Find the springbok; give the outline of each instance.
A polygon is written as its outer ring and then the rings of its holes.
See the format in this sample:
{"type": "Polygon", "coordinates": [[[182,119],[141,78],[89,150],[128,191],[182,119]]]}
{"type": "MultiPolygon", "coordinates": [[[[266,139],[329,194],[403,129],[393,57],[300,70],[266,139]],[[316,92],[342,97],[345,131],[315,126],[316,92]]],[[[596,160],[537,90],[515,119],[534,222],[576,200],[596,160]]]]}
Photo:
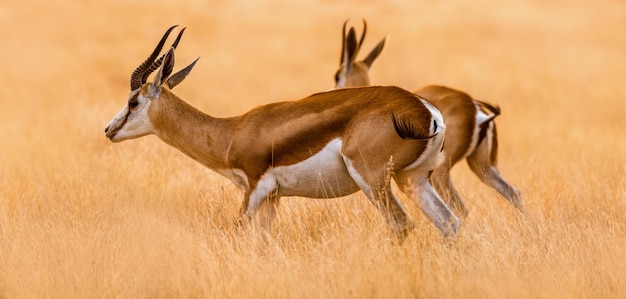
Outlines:
{"type": "MultiPolygon", "coordinates": [[[[455,189],[450,178],[450,170],[457,163],[465,157],[470,168],[479,178],[482,182],[493,188],[519,210],[523,210],[520,192],[501,176],[497,167],[497,138],[494,118],[500,114],[500,108],[474,99],[464,92],[443,86],[429,85],[418,89],[413,92],[430,102],[441,111],[446,124],[444,154],[444,161],[434,171],[431,181],[438,193],[457,215],[466,216],[469,212],[458,193],[455,189]]],[[[385,38],[373,49],[363,61],[355,61],[366,32],[366,23],[363,19],[363,32],[358,43],[356,39],[354,26],[346,33],[347,20],[343,25],[342,34],[342,49],[339,69],[335,75],[336,88],[369,86],[369,70],[373,61],[380,53],[385,42],[385,38]]]]}
{"type": "Polygon", "coordinates": [[[228,118],[215,118],[203,113],[176,96],[171,90],[187,76],[198,59],[182,70],[170,76],[174,66],[174,52],[183,31],[168,51],[157,59],[170,32],[175,26],[171,26],[164,35],[150,56],[133,73],[130,80],[131,90],[127,103],[111,121],[105,130],[106,137],[115,142],[153,134],[203,165],[228,178],[244,192],[242,219],[252,219],[258,213],[256,220],[265,229],[271,226],[281,196],[298,196],[314,198],[332,198],[347,195],[362,190],[370,201],[382,212],[392,231],[402,242],[414,225],[391,190],[388,182],[392,177],[406,194],[410,195],[446,238],[456,235],[460,227],[460,220],[448,208],[433,189],[428,179],[430,174],[440,161],[445,128],[440,112],[427,102],[407,91],[397,87],[372,87],[340,90],[318,93],[297,101],[280,102],[257,107],[242,115],[228,118]],[[158,68],[153,82],[147,83],[147,77],[158,68]]]}

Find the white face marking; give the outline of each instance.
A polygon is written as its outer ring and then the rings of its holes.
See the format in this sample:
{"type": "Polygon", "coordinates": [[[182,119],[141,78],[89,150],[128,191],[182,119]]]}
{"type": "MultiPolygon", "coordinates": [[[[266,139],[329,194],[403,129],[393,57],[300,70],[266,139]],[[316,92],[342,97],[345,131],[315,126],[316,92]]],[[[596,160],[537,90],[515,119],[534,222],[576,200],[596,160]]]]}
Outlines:
{"type": "Polygon", "coordinates": [[[335,88],[343,88],[346,84],[346,79],[345,72],[343,70],[339,73],[338,78],[340,80],[337,80],[335,88]]]}
{"type": "Polygon", "coordinates": [[[136,138],[154,133],[154,128],[148,117],[148,110],[151,104],[151,100],[140,94],[139,89],[132,92],[129,97],[129,101],[126,105],[113,119],[109,124],[106,136],[114,142],[119,142],[124,140],[136,138]],[[136,102],[136,106],[132,103],[136,102]]]}

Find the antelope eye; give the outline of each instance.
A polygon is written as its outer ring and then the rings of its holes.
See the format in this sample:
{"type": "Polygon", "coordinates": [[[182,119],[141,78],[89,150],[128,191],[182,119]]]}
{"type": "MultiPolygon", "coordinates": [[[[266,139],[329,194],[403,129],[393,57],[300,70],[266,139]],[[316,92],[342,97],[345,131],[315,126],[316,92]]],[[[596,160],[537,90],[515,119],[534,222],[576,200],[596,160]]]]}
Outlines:
{"type": "Polygon", "coordinates": [[[133,108],[137,107],[139,103],[137,103],[139,102],[135,100],[131,100],[129,103],[129,107],[132,108],[133,108]]]}

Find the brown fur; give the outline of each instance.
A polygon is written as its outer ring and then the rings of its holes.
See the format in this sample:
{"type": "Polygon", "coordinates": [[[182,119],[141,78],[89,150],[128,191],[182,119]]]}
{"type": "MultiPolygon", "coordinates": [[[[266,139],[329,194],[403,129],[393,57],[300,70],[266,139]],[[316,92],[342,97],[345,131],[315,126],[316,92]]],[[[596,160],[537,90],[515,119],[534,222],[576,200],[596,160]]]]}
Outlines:
{"type": "MultiPolygon", "coordinates": [[[[409,118],[413,136],[428,136],[431,124],[432,114],[414,94],[396,87],[370,87],[354,89],[344,89],[316,94],[298,101],[282,102],[260,106],[243,115],[230,118],[216,118],[206,115],[185,102],[164,86],[157,99],[153,99],[149,111],[149,117],[158,137],[202,164],[214,170],[240,169],[245,175],[247,183],[242,211],[249,210],[251,194],[263,176],[270,168],[291,165],[303,161],[317,153],[334,138],[342,139],[342,154],[353,162],[354,169],[365,176],[365,181],[373,188],[374,204],[383,211],[402,241],[413,225],[386,183],[387,174],[401,173],[403,178],[414,178],[418,183],[426,178],[415,177],[407,168],[423,155],[430,139],[404,140],[397,134],[393,117],[395,112],[409,118]],[[391,157],[394,163],[389,163],[391,157]]],[[[459,226],[458,219],[445,206],[436,195],[430,195],[428,200],[435,199],[436,211],[426,210],[445,235],[456,234],[459,226]]],[[[273,215],[279,198],[278,189],[271,192],[261,210],[273,215]]],[[[436,166],[438,150],[426,159],[430,171],[436,166]]],[[[346,185],[336,196],[349,194],[357,191],[346,185]]],[[[149,96],[149,83],[140,90],[144,96],[149,96]]],[[[403,186],[407,186],[404,191],[416,191],[404,182],[398,182],[403,186]]],[[[433,209],[430,204],[424,204],[425,209],[433,209]]],[[[270,224],[272,216],[263,218],[270,224]]],[[[298,194],[310,197],[317,196],[309,194],[298,194]]]]}
{"type": "Polygon", "coordinates": [[[378,155],[369,155],[367,160],[374,164],[384,165],[391,155],[397,156],[396,167],[400,168],[417,159],[424,149],[426,141],[404,141],[395,132],[391,116],[394,111],[405,113],[412,111],[414,116],[423,121],[417,122],[419,131],[428,132],[430,124],[430,113],[411,93],[395,87],[371,87],[358,89],[348,89],[316,94],[298,101],[275,103],[258,107],[241,116],[223,119],[213,118],[202,113],[178,98],[167,90],[163,89],[161,98],[151,106],[153,123],[159,133],[157,135],[167,143],[179,149],[205,165],[213,169],[237,168],[251,174],[250,180],[257,180],[268,168],[294,164],[304,160],[318,152],[333,138],[342,138],[347,145],[353,143],[355,147],[365,152],[376,149],[382,149],[378,155]],[[406,152],[405,147],[410,147],[413,152],[408,155],[398,152],[406,152]],[[371,129],[376,127],[376,134],[371,129]]]}
{"type": "MultiPolygon", "coordinates": [[[[425,98],[441,111],[446,125],[444,153],[444,162],[434,170],[432,180],[435,188],[456,213],[462,215],[467,215],[468,210],[452,184],[450,177],[450,170],[457,162],[466,157],[471,169],[478,175],[481,180],[495,189],[515,206],[521,208],[521,198],[518,190],[509,184],[501,177],[497,168],[497,141],[496,128],[493,118],[500,114],[500,108],[487,103],[475,100],[464,92],[443,86],[429,85],[416,90],[415,94],[425,98]],[[477,106],[493,114],[492,118],[480,124],[476,124],[477,106]],[[480,130],[478,141],[473,148],[473,137],[476,129],[480,130]],[[484,140],[490,127],[492,132],[489,142],[484,140]]],[[[343,61],[336,74],[335,83],[343,82],[342,87],[356,87],[369,86],[369,67],[362,62],[354,62],[355,56],[349,61],[343,61]]],[[[344,44],[349,43],[345,39],[344,44]]]]}
{"type": "MultiPolygon", "coordinates": [[[[174,49],[170,48],[165,55],[153,82],[144,84],[138,91],[137,105],[124,107],[114,118],[105,130],[106,136],[115,142],[141,137],[152,133],[197,161],[229,178],[245,192],[242,210],[249,219],[261,211],[259,219],[264,226],[271,224],[280,196],[335,197],[350,194],[361,189],[383,214],[401,241],[405,238],[413,225],[398,200],[391,191],[389,182],[392,174],[398,173],[403,180],[397,183],[417,201],[424,212],[446,237],[457,234],[461,222],[445,205],[434,191],[428,181],[428,175],[437,166],[444,137],[435,135],[443,130],[443,121],[440,115],[410,92],[396,87],[372,87],[338,90],[316,94],[297,101],[281,102],[260,106],[240,116],[222,119],[208,116],[185,102],[170,91],[168,81],[174,66],[174,49]],[[315,174],[319,171],[332,178],[320,183],[315,174]],[[327,186],[331,192],[319,191],[327,186]]],[[[174,75],[176,83],[180,82],[193,67],[195,61],[180,72],[180,80],[174,75]]]]}
{"type": "Polygon", "coordinates": [[[426,99],[439,109],[443,115],[446,127],[444,153],[444,163],[441,167],[446,167],[446,163],[450,167],[465,157],[471,145],[473,135],[476,124],[475,115],[477,110],[473,100],[469,95],[460,91],[441,86],[430,85],[414,91],[417,94],[426,99]]]}

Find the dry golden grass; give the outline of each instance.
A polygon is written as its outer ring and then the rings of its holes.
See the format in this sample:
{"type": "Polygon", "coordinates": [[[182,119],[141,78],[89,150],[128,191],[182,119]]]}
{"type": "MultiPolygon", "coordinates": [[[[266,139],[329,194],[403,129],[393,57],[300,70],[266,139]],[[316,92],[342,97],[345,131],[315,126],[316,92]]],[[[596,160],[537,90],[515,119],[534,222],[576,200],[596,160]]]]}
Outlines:
{"type": "Polygon", "coordinates": [[[353,1],[340,3],[325,1],[188,1],[69,1],[0,3],[0,23],[2,27],[0,115],[0,298],[178,297],[289,298],[626,298],[626,178],[626,55],[626,4],[619,1],[547,1],[408,2],[353,1]],[[388,31],[392,36],[372,72],[372,82],[412,88],[436,82],[465,90],[479,98],[500,104],[504,112],[498,120],[500,136],[500,168],[505,177],[522,190],[528,213],[524,217],[477,180],[463,164],[453,170],[456,185],[472,210],[455,245],[446,247],[437,231],[409,201],[404,202],[418,226],[402,246],[392,244],[382,218],[361,194],[334,200],[284,199],[271,236],[234,225],[242,194],[229,182],[152,137],[112,145],[103,135],[104,127],[126,101],[129,73],[145,58],[165,29],[175,23],[190,27],[177,53],[179,67],[201,54],[200,64],[176,92],[200,109],[218,117],[238,114],[262,103],[299,98],[330,88],[339,57],[340,25],[347,18],[367,18],[370,28],[365,47],[367,51],[388,31]]]}

